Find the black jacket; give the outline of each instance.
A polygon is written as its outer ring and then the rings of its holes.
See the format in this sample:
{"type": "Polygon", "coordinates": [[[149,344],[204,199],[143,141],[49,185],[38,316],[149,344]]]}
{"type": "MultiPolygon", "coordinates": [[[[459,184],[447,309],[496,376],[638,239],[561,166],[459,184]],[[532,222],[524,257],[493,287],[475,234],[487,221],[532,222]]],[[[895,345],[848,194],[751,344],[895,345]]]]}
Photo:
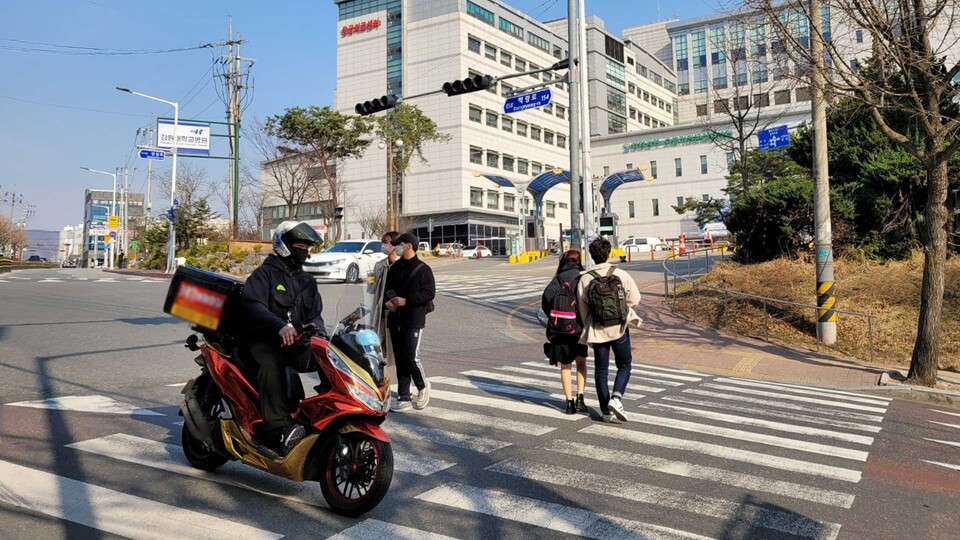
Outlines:
{"type": "Polygon", "coordinates": [[[429,304],[434,300],[436,292],[435,280],[431,268],[415,256],[410,259],[399,259],[390,266],[385,283],[384,304],[389,300],[389,294],[392,290],[397,297],[405,298],[407,304],[388,314],[387,327],[405,329],[424,329],[429,304]]]}
{"type": "MultiPolygon", "coordinates": [[[[541,298],[541,308],[544,313],[548,315],[552,309],[554,298],[561,290],[563,283],[569,283],[571,287],[571,292],[575,298],[577,295],[577,287],[581,270],[577,265],[568,262],[559,273],[554,276],[544,291],[541,298]]],[[[582,326],[578,312],[578,323],[582,326]]]]}
{"type": "Polygon", "coordinates": [[[315,279],[301,269],[293,270],[281,259],[273,255],[269,255],[261,266],[256,269],[246,281],[243,291],[244,322],[247,334],[243,338],[252,341],[260,341],[279,342],[279,331],[290,321],[298,330],[310,322],[325,330],[322,314],[322,300],[315,279]]]}

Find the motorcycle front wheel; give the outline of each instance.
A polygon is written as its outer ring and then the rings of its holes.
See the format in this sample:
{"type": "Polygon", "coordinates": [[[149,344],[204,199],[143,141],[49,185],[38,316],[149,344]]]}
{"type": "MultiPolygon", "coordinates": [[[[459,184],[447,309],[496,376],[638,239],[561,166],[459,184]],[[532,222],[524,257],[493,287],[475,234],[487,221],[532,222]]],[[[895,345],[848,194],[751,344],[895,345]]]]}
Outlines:
{"type": "Polygon", "coordinates": [[[393,474],[393,458],[391,445],[380,441],[361,433],[351,433],[327,441],[320,451],[319,459],[320,469],[318,478],[323,496],[334,512],[349,517],[357,517],[370,511],[382,501],[390,486],[393,474]]]}
{"type": "Polygon", "coordinates": [[[188,427],[185,424],[182,428],[181,439],[183,454],[192,467],[207,471],[214,471],[228,461],[228,458],[208,447],[191,433],[188,427]]]}

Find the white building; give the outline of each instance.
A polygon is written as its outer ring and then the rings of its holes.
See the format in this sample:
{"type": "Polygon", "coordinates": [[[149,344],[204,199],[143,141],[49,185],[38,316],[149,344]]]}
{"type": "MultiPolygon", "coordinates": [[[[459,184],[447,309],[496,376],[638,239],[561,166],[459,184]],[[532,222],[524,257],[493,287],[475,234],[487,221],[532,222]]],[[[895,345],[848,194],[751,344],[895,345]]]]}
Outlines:
{"type": "Polygon", "coordinates": [[[81,257],[84,249],[84,223],[76,225],[70,225],[64,226],[59,235],[59,247],[58,260],[61,261],[81,257]]]}

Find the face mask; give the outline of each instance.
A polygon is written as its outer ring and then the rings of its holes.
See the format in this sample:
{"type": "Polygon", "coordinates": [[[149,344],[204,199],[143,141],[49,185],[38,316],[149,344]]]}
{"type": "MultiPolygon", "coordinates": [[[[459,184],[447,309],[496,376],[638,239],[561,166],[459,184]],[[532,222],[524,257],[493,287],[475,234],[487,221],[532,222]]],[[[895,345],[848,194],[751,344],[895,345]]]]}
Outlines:
{"type": "Polygon", "coordinates": [[[386,255],[387,255],[394,249],[391,245],[387,243],[383,243],[381,246],[381,252],[386,255]]]}
{"type": "Polygon", "coordinates": [[[397,245],[399,246],[395,246],[395,252],[397,256],[402,257],[403,255],[404,249],[402,245],[397,245]]]}
{"type": "Polygon", "coordinates": [[[302,266],[309,257],[309,250],[300,248],[291,248],[291,258],[294,263],[298,266],[302,266]]]}

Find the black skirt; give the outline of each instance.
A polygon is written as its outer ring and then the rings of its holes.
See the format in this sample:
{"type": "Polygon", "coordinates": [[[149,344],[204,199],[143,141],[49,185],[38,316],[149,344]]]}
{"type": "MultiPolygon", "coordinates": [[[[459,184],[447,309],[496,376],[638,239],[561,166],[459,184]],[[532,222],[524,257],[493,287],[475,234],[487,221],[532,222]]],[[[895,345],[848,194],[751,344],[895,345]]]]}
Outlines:
{"type": "Polygon", "coordinates": [[[544,345],[544,351],[551,365],[563,364],[564,365],[574,362],[577,357],[586,357],[588,353],[587,346],[579,343],[579,336],[554,336],[549,342],[544,345]]]}

